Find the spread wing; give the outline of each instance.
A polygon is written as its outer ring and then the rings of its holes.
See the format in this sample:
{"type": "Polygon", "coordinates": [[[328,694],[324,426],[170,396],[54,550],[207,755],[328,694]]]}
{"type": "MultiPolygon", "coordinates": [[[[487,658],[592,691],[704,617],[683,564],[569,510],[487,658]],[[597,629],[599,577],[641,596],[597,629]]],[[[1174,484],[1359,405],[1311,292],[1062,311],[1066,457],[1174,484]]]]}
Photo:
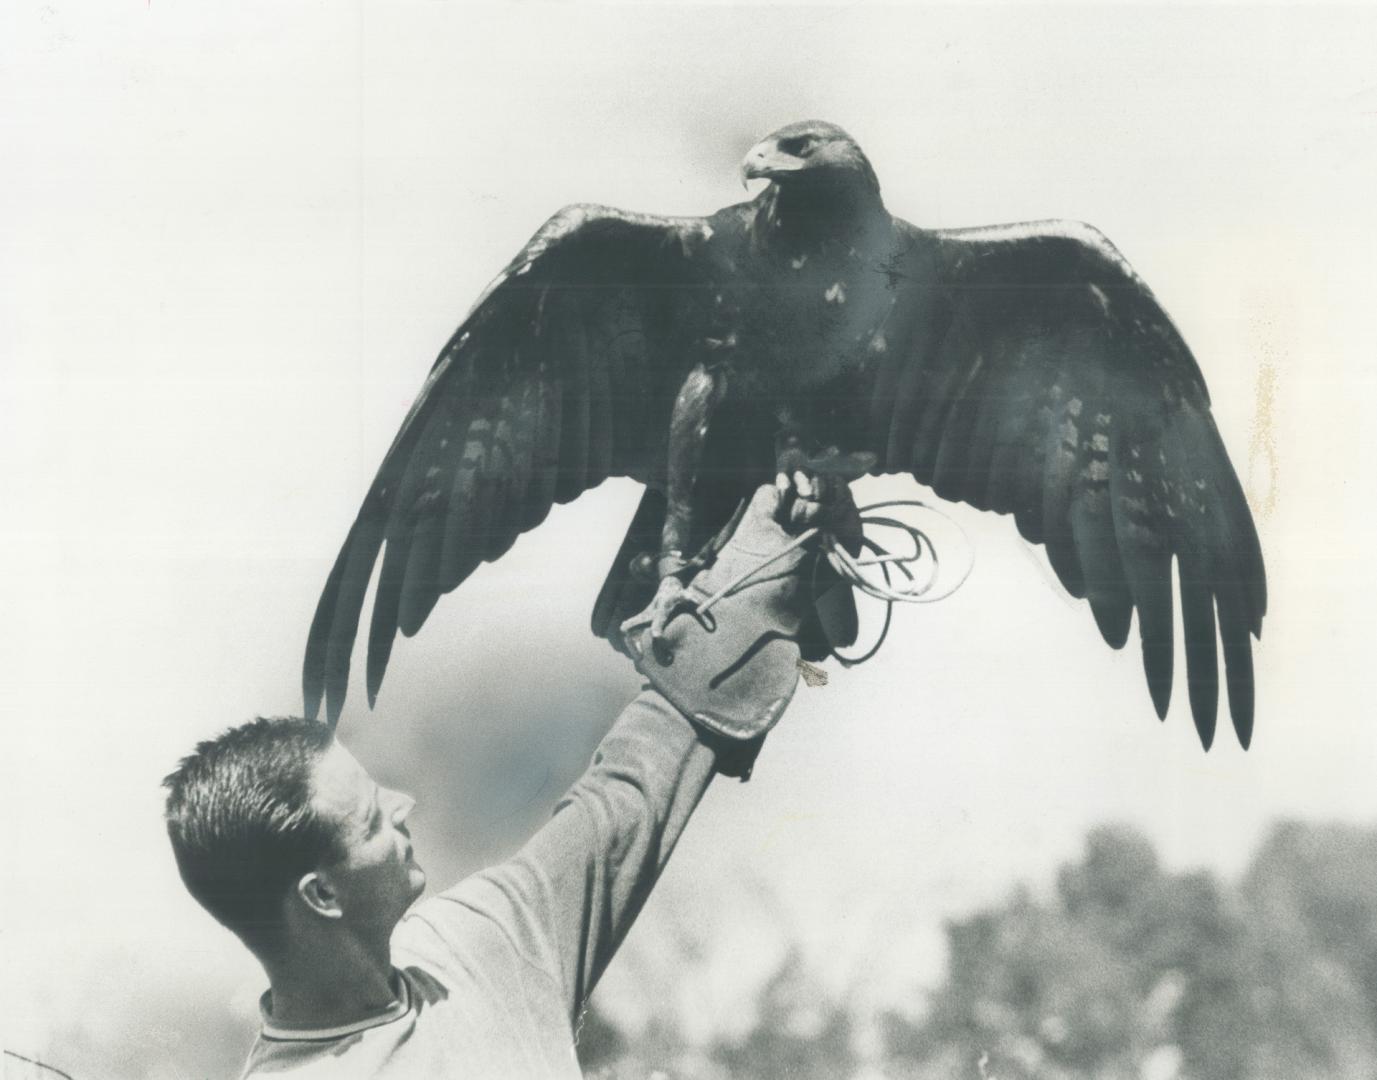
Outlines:
{"type": "Polygon", "coordinates": [[[419,630],[440,596],[463,582],[482,561],[496,560],[521,534],[541,523],[554,503],[568,502],[611,475],[644,476],[663,446],[680,353],[690,266],[710,231],[702,219],[650,217],[590,206],[571,206],[552,217],[486,292],[443,349],[382,463],[326,582],[310,631],[303,671],[305,709],[314,716],[324,695],[331,724],[337,719],[345,696],[352,652],[367,586],[380,550],[386,545],[371,619],[367,671],[370,704],[376,697],[398,628],[408,636],[419,630]]]}
{"type": "Polygon", "coordinates": [[[1243,747],[1250,742],[1253,717],[1253,678],[1250,635],[1259,638],[1267,596],[1259,541],[1246,501],[1212,418],[1203,378],[1185,343],[1149,290],[1101,233],[1076,223],[1049,223],[929,233],[904,224],[905,248],[889,269],[894,295],[872,399],[871,419],[884,471],[910,471],[941,496],[1014,516],[1022,536],[1046,547],[1050,563],[1070,594],[1087,599],[1105,641],[1122,648],[1136,607],[1146,679],[1159,717],[1166,714],[1173,682],[1172,558],[1177,564],[1190,704],[1203,746],[1213,740],[1218,697],[1217,638],[1222,643],[1232,720],[1243,747]]]}

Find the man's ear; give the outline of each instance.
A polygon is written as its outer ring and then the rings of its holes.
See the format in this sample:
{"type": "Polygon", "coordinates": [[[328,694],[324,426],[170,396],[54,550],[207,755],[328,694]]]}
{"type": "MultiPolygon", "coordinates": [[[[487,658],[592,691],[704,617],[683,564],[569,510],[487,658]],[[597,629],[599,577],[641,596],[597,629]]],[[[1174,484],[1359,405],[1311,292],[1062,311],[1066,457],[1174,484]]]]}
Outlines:
{"type": "Polygon", "coordinates": [[[312,871],[302,876],[296,885],[296,893],[312,913],[330,919],[342,918],[343,912],[339,902],[339,896],[326,875],[319,871],[312,871]]]}

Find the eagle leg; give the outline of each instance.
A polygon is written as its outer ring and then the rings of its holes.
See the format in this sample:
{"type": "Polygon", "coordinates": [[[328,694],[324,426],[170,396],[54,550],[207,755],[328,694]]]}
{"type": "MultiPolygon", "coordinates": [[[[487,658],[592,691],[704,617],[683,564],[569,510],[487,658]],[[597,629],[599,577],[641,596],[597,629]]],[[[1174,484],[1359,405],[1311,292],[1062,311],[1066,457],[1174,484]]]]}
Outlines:
{"type": "Polygon", "coordinates": [[[659,583],[650,607],[652,647],[659,649],[667,623],[683,604],[685,584],[696,567],[687,554],[693,532],[693,496],[704,454],[712,413],[726,393],[725,370],[700,363],[690,371],[677,395],[671,416],[667,463],[666,514],[661,536],[661,548],[656,567],[659,583]]]}

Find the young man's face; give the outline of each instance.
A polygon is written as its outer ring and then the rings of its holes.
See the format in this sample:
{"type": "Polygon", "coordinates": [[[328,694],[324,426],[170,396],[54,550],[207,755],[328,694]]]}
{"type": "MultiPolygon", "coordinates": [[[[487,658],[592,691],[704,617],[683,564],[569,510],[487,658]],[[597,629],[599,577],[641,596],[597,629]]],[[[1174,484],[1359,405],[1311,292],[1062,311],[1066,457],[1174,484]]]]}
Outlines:
{"type": "Polygon", "coordinates": [[[313,802],[324,819],[335,822],[345,856],[322,869],[336,895],[345,920],[352,925],[381,927],[389,932],[424,888],[426,877],[414,859],[410,836],[404,822],[415,802],[410,796],[379,786],[348,750],[335,741],[313,768],[313,802]]]}

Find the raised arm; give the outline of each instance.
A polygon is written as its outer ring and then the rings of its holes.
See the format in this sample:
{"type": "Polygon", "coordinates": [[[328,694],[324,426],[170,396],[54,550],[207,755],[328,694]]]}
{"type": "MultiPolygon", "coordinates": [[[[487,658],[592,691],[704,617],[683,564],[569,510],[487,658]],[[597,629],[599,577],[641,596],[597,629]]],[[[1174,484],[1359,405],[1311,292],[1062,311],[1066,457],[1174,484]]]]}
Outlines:
{"type": "MultiPolygon", "coordinates": [[[[669,654],[647,653],[649,615],[626,624],[628,645],[650,682],[623,711],[597,749],[592,764],[557,805],[553,817],[512,860],[475,875],[441,897],[498,930],[533,969],[556,981],[571,1019],[576,1017],[644,904],[716,770],[744,775],[764,734],[780,716],[797,682],[798,565],[804,554],[796,549],[753,585],[732,594],[713,609],[717,628],[710,631],[686,614],[671,622],[665,639],[669,654]]],[[[787,516],[795,530],[809,526],[814,516],[769,488],[761,490],[716,562],[689,585],[687,597],[701,600],[789,543],[791,536],[774,518],[787,516]]]]}
{"type": "Polygon", "coordinates": [[[655,690],[647,687],[626,707],[598,747],[591,766],[560,801],[550,822],[511,860],[479,876],[489,887],[502,895],[491,899],[514,943],[530,962],[558,977],[572,1017],[577,1014],[643,906],[715,771],[715,754],[691,723],[655,690]]]}

